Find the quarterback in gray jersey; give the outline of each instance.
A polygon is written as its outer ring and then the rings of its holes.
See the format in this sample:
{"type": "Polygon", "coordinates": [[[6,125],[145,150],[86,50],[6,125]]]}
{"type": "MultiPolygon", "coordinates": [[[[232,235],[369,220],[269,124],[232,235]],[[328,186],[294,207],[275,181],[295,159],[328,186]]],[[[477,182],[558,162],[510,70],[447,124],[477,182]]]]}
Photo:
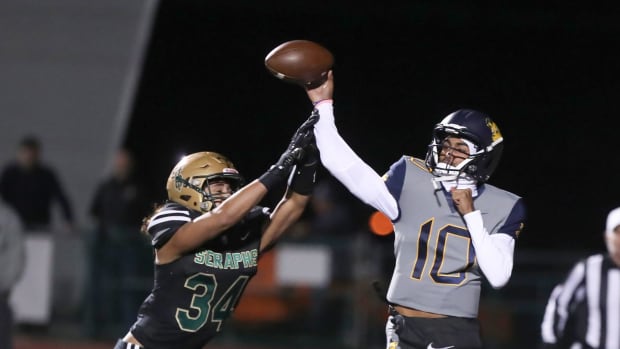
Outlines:
{"type": "Polygon", "coordinates": [[[315,136],[323,165],[359,199],[386,215],[392,221],[395,235],[394,250],[396,261],[386,299],[389,303],[389,319],[386,326],[386,348],[396,349],[483,348],[478,316],[481,281],[483,277],[496,289],[508,283],[512,272],[515,241],[522,230],[526,214],[523,201],[519,196],[486,183],[497,166],[502,152],[503,138],[497,126],[490,117],[478,111],[462,109],[449,114],[434,127],[431,142],[423,159],[410,156],[401,156],[382,177],[366,164],[341,137],[335,125],[333,109],[333,72],[329,72],[327,80],[322,86],[306,91],[316,110],[310,118],[319,118],[314,127],[315,136]]]}

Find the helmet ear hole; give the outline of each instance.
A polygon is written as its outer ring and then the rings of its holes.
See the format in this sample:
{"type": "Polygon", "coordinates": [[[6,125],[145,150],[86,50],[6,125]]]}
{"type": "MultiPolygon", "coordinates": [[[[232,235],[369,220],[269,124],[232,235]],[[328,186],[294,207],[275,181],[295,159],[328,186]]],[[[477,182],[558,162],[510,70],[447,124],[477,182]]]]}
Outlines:
{"type": "Polygon", "coordinates": [[[189,195],[180,195],[180,199],[184,201],[189,201],[191,198],[191,196],[189,195]]]}

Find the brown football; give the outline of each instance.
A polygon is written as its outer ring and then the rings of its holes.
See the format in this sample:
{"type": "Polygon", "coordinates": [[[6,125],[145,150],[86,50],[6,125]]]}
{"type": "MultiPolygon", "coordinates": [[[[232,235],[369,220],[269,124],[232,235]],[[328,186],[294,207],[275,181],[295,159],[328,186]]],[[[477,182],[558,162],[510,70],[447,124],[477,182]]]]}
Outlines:
{"type": "Polygon", "coordinates": [[[327,73],[332,67],[334,62],[334,58],[331,52],[321,45],[315,42],[307,40],[291,40],[283,43],[269,52],[265,58],[265,66],[273,75],[282,80],[300,85],[307,88],[312,88],[321,85],[327,77],[327,73]]]}

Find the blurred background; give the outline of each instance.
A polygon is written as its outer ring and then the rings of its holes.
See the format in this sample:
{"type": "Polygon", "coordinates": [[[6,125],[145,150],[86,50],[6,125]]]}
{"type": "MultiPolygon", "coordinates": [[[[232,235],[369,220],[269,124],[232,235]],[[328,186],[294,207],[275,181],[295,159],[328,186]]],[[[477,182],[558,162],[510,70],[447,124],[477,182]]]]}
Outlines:
{"type": "MultiPolygon", "coordinates": [[[[578,258],[604,249],[602,234],[607,211],[619,205],[617,179],[620,166],[612,148],[618,133],[615,101],[620,90],[618,57],[620,5],[610,4],[522,1],[433,1],[333,2],[162,0],[55,0],[2,0],[0,12],[0,164],[9,165],[22,149],[24,139],[38,141],[41,161],[55,173],[61,194],[52,204],[50,221],[29,230],[27,276],[11,297],[16,310],[16,348],[111,348],[126,331],[140,303],[152,285],[152,251],[136,230],[152,205],[165,200],[165,180],[181,155],[207,149],[228,155],[248,181],[260,175],[278,158],[296,128],[312,111],[303,89],[272,77],[263,66],[266,53],[286,40],[305,39],[321,43],[335,54],[336,118],[342,135],[369,165],[381,174],[403,154],[424,157],[434,123],[458,108],[474,108],[492,115],[504,135],[506,146],[502,161],[490,183],[525,197],[529,220],[517,244],[515,267],[510,284],[498,291],[484,285],[480,315],[488,348],[533,348],[538,341],[540,323],[549,292],[578,258]],[[122,192],[127,200],[115,213],[120,222],[109,241],[100,240],[107,217],[103,208],[118,199],[105,191],[109,179],[129,173],[132,180],[122,192]]],[[[304,217],[275,250],[266,255],[226,331],[212,343],[223,348],[383,348],[386,308],[371,284],[386,285],[392,266],[392,235],[377,236],[367,226],[372,210],[358,201],[326,172],[321,170],[315,198],[304,217]]],[[[30,193],[26,201],[39,201],[38,195],[30,193]]],[[[280,196],[265,198],[268,206],[280,196]]]]}

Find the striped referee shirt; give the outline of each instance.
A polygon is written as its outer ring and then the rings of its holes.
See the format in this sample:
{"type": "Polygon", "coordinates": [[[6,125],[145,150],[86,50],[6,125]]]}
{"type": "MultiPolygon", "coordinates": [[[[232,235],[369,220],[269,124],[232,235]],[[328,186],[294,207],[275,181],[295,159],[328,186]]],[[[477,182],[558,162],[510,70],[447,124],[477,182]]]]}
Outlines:
{"type": "Polygon", "coordinates": [[[620,267],[614,263],[608,255],[596,254],[579,261],[573,268],[564,282],[556,286],[553,290],[547,304],[541,327],[542,334],[543,348],[590,349],[620,349],[620,267]]]}

